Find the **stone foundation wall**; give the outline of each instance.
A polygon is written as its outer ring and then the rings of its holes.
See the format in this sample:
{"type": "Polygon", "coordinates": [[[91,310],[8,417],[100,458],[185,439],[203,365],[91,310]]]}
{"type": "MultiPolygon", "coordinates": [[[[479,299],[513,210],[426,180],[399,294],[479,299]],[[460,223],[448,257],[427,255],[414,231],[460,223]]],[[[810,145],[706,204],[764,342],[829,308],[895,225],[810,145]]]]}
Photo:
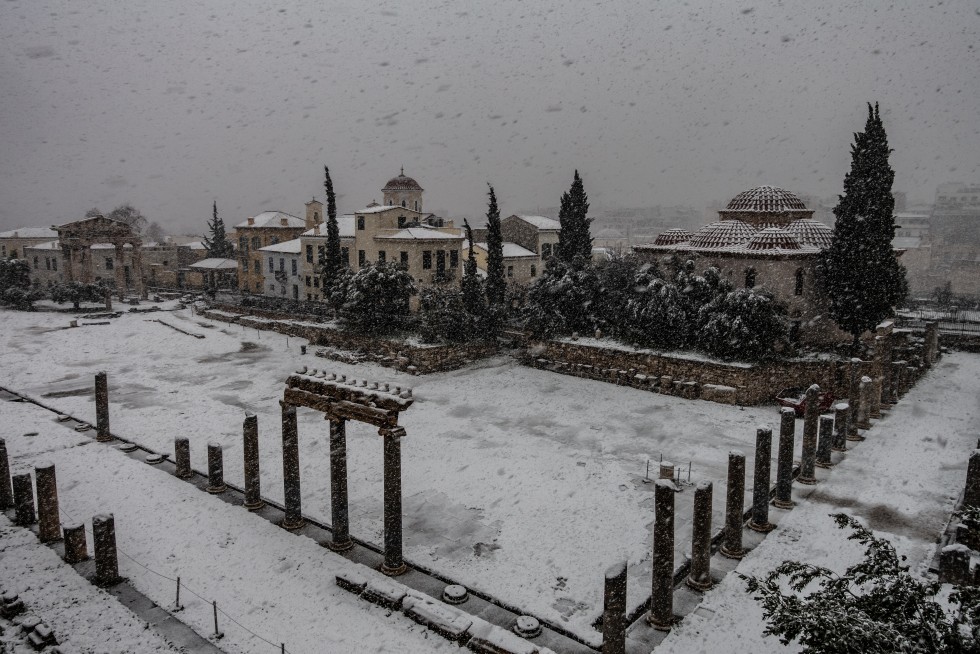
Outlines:
{"type": "Polygon", "coordinates": [[[417,346],[403,342],[351,333],[327,326],[299,321],[283,315],[261,310],[249,310],[248,314],[243,314],[235,307],[218,306],[196,311],[207,318],[307,339],[311,344],[364,353],[367,359],[408,373],[423,374],[457,369],[475,360],[491,356],[499,352],[496,344],[417,346]]]}

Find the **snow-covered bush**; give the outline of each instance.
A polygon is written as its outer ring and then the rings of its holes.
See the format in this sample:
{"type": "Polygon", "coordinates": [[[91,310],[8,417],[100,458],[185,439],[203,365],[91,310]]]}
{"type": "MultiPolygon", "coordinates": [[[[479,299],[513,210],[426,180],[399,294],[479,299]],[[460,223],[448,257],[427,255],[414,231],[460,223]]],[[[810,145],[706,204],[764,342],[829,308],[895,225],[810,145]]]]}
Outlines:
{"type": "Polygon", "coordinates": [[[342,307],[342,316],[345,323],[351,329],[371,334],[388,334],[404,327],[409,313],[409,298],[417,292],[411,275],[397,264],[388,262],[376,262],[353,273],[342,291],[344,299],[342,307]]]}
{"type": "Polygon", "coordinates": [[[712,355],[724,359],[758,360],[772,354],[775,347],[785,343],[788,330],[785,308],[768,292],[742,288],[718,296],[699,310],[697,325],[697,341],[699,348],[712,355]]]}
{"type": "Polygon", "coordinates": [[[34,302],[42,298],[44,294],[31,286],[29,265],[26,260],[12,259],[0,260],[0,303],[22,310],[32,310],[34,302]]]}
{"type": "Polygon", "coordinates": [[[646,347],[665,349],[674,349],[683,347],[687,344],[690,326],[683,299],[676,286],[654,276],[645,284],[636,288],[627,302],[623,316],[620,321],[619,331],[633,343],[646,347]]]}
{"type": "Polygon", "coordinates": [[[488,331],[482,328],[482,319],[467,312],[464,306],[461,292],[454,289],[427,288],[420,293],[420,308],[418,326],[420,336],[427,342],[463,343],[486,337],[488,331]]]}
{"type": "Polygon", "coordinates": [[[567,335],[577,331],[588,333],[595,329],[594,303],[600,292],[599,279],[593,264],[578,259],[571,263],[565,262],[554,257],[549,260],[544,272],[539,279],[528,291],[528,300],[525,309],[525,325],[537,336],[567,335]]]}

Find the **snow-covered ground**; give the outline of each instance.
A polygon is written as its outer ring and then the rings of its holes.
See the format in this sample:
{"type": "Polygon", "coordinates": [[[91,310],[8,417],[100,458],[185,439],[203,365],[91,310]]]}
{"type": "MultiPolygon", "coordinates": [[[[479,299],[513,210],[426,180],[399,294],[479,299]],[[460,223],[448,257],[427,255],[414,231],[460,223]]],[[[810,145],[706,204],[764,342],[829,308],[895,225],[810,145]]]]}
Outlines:
{"type": "MultiPolygon", "coordinates": [[[[601,610],[602,570],[624,557],[631,562],[629,597],[631,608],[648,594],[650,534],[653,515],[652,486],[641,482],[649,458],[654,477],[660,456],[685,467],[692,461],[692,481],[709,480],[723,486],[729,449],[740,448],[748,453],[750,476],[756,427],[779,423],[775,407],[742,408],[664,396],[519,366],[504,356],[457,371],[416,378],[370,364],[351,366],[299,353],[299,339],[264,332],[206,320],[183,311],[148,315],[126,314],[108,324],[64,330],[70,317],[63,314],[3,312],[1,383],[64,410],[94,421],[93,374],[101,369],[109,372],[112,430],[160,451],[171,451],[174,436],[189,436],[195,468],[206,471],[206,442],[219,441],[225,448],[225,475],[230,482],[241,483],[241,423],[246,409],[259,415],[263,494],[281,501],[280,400],[287,375],[302,365],[414,387],[416,402],[401,418],[408,434],[402,445],[405,557],[594,640],[598,636],[590,625],[601,610]],[[158,318],[207,337],[198,340],[150,320],[158,318]]],[[[382,543],[382,440],[371,427],[351,423],[348,428],[349,479],[352,534],[376,543],[382,543]]],[[[329,522],[328,428],[320,413],[299,411],[304,512],[329,522]]],[[[691,490],[678,494],[678,561],[688,551],[691,490]]],[[[715,493],[715,522],[721,524],[724,494],[715,493]]]]}

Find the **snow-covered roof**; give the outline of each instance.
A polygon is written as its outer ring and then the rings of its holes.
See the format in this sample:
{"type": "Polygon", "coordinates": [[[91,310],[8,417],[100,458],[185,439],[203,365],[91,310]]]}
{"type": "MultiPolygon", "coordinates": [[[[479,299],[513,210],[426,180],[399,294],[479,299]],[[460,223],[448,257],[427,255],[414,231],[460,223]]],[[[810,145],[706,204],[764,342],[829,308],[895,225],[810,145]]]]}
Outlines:
{"type": "Polygon", "coordinates": [[[894,237],[892,240],[892,247],[899,249],[913,249],[922,247],[922,241],[921,237],[894,237]]]}
{"type": "MultiPolygon", "coordinates": [[[[511,242],[502,242],[502,256],[505,258],[519,258],[530,257],[537,258],[538,255],[531,251],[526,249],[519,245],[511,242]]],[[[474,247],[487,251],[489,250],[486,242],[478,242],[474,243],[474,247]]]]}
{"type": "Polygon", "coordinates": [[[299,254],[302,249],[301,242],[299,238],[259,248],[259,251],[264,252],[274,252],[290,254],[299,254]]]}
{"type": "Polygon", "coordinates": [[[58,233],[48,227],[26,227],[8,231],[0,232],[0,238],[50,238],[57,239],[58,233]]]}
{"type": "Polygon", "coordinates": [[[305,220],[280,211],[267,211],[254,216],[250,225],[249,219],[240,223],[235,226],[237,228],[290,228],[305,227],[305,220]]]}
{"type": "Polygon", "coordinates": [[[370,206],[355,212],[358,214],[369,214],[380,213],[391,210],[398,210],[404,212],[410,212],[422,215],[422,213],[410,208],[402,207],[399,205],[379,205],[377,206],[370,206]]]}
{"type": "Polygon", "coordinates": [[[189,266],[191,268],[213,270],[228,270],[237,269],[237,263],[235,259],[219,258],[208,258],[194,263],[189,266]]]}
{"type": "Polygon", "coordinates": [[[516,215],[516,217],[532,225],[540,230],[560,230],[561,228],[560,221],[542,216],[530,215],[516,215]]]}
{"type": "MultiPolygon", "coordinates": [[[[355,237],[355,214],[345,214],[337,217],[339,234],[341,238],[351,238],[355,237]]],[[[308,230],[301,235],[305,237],[326,237],[326,227],[324,224],[319,225],[319,234],[316,228],[308,230]]]]}
{"type": "Polygon", "coordinates": [[[726,211],[773,213],[780,213],[790,211],[807,211],[806,204],[794,194],[781,188],[763,185],[741,192],[732,199],[726,207],[726,211]]]}
{"type": "Polygon", "coordinates": [[[454,234],[443,231],[421,227],[414,227],[400,230],[392,234],[378,235],[374,237],[377,239],[408,240],[462,240],[463,236],[459,233],[454,234]]]}
{"type": "Polygon", "coordinates": [[[205,250],[207,249],[203,242],[198,241],[196,242],[187,243],[178,245],[177,247],[184,247],[193,250],[205,250]]]}
{"type": "Polygon", "coordinates": [[[47,242],[41,243],[30,246],[25,247],[25,249],[36,250],[60,250],[60,245],[59,241],[55,240],[47,242]]]}

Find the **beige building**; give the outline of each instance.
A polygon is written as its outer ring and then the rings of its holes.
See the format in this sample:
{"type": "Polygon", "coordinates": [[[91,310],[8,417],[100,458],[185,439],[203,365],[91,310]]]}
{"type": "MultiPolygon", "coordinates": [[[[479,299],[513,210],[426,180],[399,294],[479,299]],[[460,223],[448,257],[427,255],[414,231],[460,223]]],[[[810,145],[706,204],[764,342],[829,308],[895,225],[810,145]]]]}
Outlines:
{"type": "Polygon", "coordinates": [[[501,219],[501,232],[503,241],[513,243],[541,257],[541,263],[557,253],[559,240],[560,224],[558,220],[540,216],[514,214],[501,219]]]}
{"type": "Polygon", "coordinates": [[[307,216],[306,220],[278,211],[263,212],[240,223],[235,226],[235,238],[238,246],[236,252],[239,263],[238,275],[239,289],[246,292],[262,294],[265,288],[266,278],[264,271],[261,248],[295,239],[319,222],[322,216],[322,204],[314,200],[307,204],[307,216]]]}
{"type": "MultiPolygon", "coordinates": [[[[538,255],[514,243],[504,242],[502,246],[503,264],[504,275],[508,286],[527,285],[536,280],[541,272],[541,259],[538,255]]],[[[486,276],[487,268],[488,251],[486,242],[474,243],[473,250],[478,269],[482,276],[486,276]]],[[[469,248],[464,246],[464,257],[468,256],[469,248]]]]}
{"type": "Polygon", "coordinates": [[[713,265],[736,287],[756,288],[768,291],[778,300],[786,304],[791,322],[791,339],[807,343],[825,343],[848,339],[827,315],[828,302],[816,282],[816,266],[820,252],[830,245],[833,231],[825,224],[812,219],[812,213],[798,197],[785,190],[769,186],[760,186],[739,194],[719,213],[720,221],[705,226],[693,233],[679,228],[661,233],[652,244],[637,246],[633,250],[640,258],[652,261],[674,253],[693,260],[699,272],[713,265]]]}
{"type": "Polygon", "coordinates": [[[25,258],[25,248],[37,245],[54,240],[58,238],[57,232],[47,227],[29,227],[0,232],[0,258],[7,259],[25,258]]]}
{"type": "MultiPolygon", "coordinates": [[[[320,259],[325,254],[327,237],[325,223],[321,223],[306,231],[300,237],[303,255],[302,270],[304,290],[300,295],[309,301],[323,301],[323,294],[320,284],[320,279],[317,272],[320,259]]],[[[355,214],[345,214],[337,217],[341,249],[341,258],[348,267],[352,264],[350,252],[354,250],[355,236],[355,214]]]]}

